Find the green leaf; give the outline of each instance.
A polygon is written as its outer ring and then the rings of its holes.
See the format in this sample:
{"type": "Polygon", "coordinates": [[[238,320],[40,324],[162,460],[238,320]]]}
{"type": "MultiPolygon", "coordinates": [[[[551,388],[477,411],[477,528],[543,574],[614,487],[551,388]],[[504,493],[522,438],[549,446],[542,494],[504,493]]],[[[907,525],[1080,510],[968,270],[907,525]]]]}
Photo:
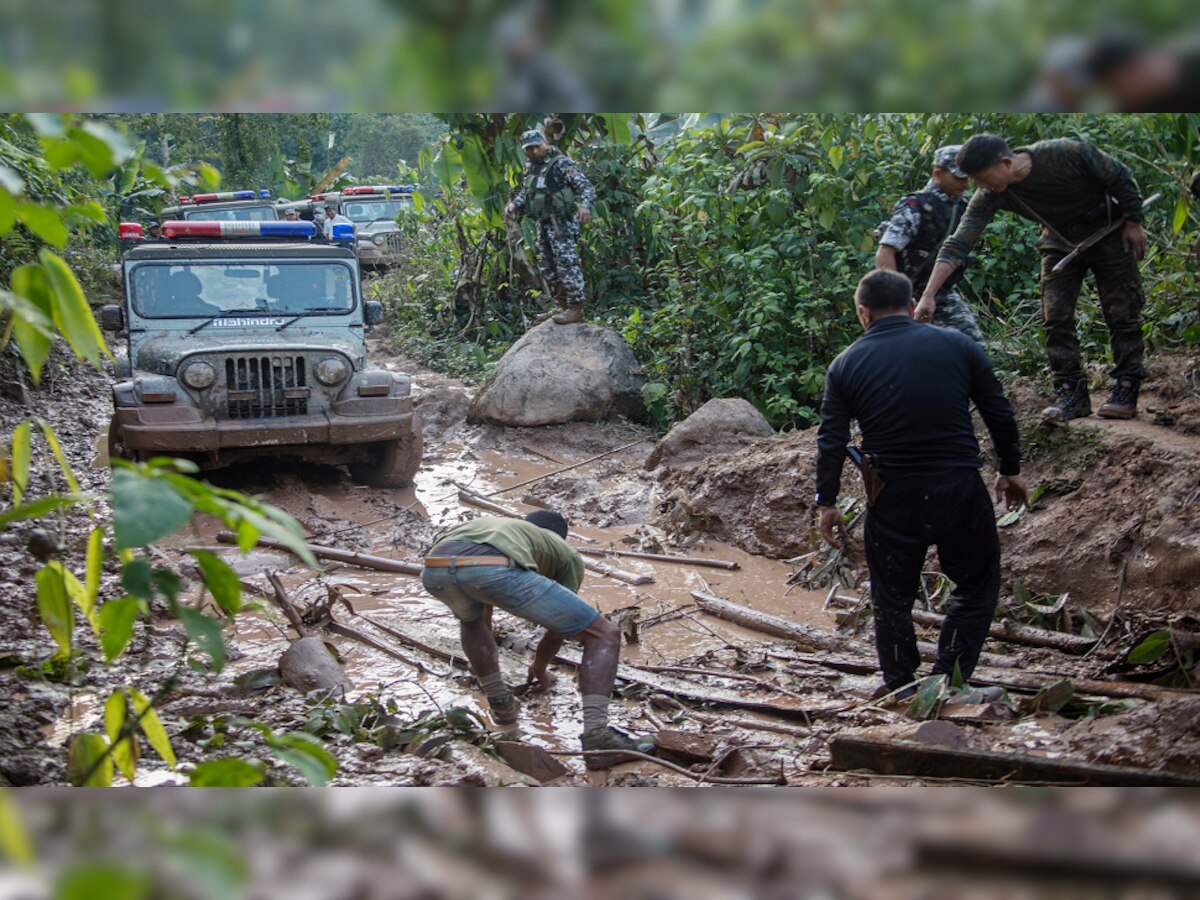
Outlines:
{"type": "Polygon", "coordinates": [[[122,468],[114,472],[111,489],[115,546],[119,550],[146,546],[177,531],[190,521],[193,511],[193,504],[180,494],[170,482],[163,478],[147,477],[132,469],[122,468]]]}
{"type": "Polygon", "coordinates": [[[1171,646],[1171,635],[1169,630],[1159,630],[1151,633],[1132,649],[1126,657],[1126,661],[1131,664],[1138,665],[1154,663],[1164,656],[1171,646]]]}
{"type": "Polygon", "coordinates": [[[310,785],[323,788],[336,773],[338,768],[336,760],[326,751],[317,738],[302,732],[294,732],[269,738],[268,742],[274,755],[281,760],[295,767],[310,785]]]}
{"type": "Polygon", "coordinates": [[[1172,234],[1178,234],[1181,230],[1186,221],[1190,207],[1190,202],[1188,197],[1181,193],[1177,199],[1172,221],[1172,234]]]}
{"type": "Polygon", "coordinates": [[[1024,504],[1017,509],[1008,512],[997,519],[996,525],[1001,528],[1008,527],[1016,523],[1026,509],[1024,504]]]}
{"type": "Polygon", "coordinates": [[[1013,586],[1013,592],[1015,600],[1019,603],[1026,604],[1033,602],[1033,595],[1019,579],[1014,581],[1013,586]]]}
{"type": "Polygon", "coordinates": [[[49,564],[38,571],[35,576],[38,610],[44,624],[58,646],[61,654],[67,656],[71,653],[74,624],[74,615],[64,581],[64,571],[59,563],[49,564]]]}
{"type": "Polygon", "coordinates": [[[242,604],[240,579],[236,572],[217,555],[209,551],[191,551],[191,555],[196,559],[206,585],[220,608],[229,615],[235,615],[241,608],[242,604]]]}
{"type": "Polygon", "coordinates": [[[57,509],[67,508],[87,499],[81,496],[61,495],[53,495],[23,504],[19,507],[9,509],[0,515],[0,529],[18,521],[40,518],[57,509]]]}
{"type": "Polygon", "coordinates": [[[832,165],[835,169],[840,168],[844,159],[844,148],[839,145],[831,145],[828,150],[828,156],[832,165]]]}
{"type": "MultiPolygon", "coordinates": [[[[109,743],[104,735],[92,732],[83,732],[74,736],[70,742],[68,754],[68,774],[71,785],[78,787],[108,787],[112,785],[113,769],[113,758],[107,754],[109,743]]],[[[103,896],[107,898],[108,894],[97,894],[91,896],[103,896]]]]}
{"type": "Polygon", "coordinates": [[[0,236],[9,233],[16,221],[17,211],[17,205],[14,197],[19,191],[8,192],[5,188],[5,180],[4,173],[10,171],[0,164],[0,236]]]}
{"type": "Polygon", "coordinates": [[[136,772],[136,766],[139,755],[139,749],[132,732],[121,738],[121,730],[125,725],[127,717],[127,701],[125,692],[119,688],[111,694],[105,704],[104,717],[106,734],[109,742],[113,747],[112,757],[116,767],[132,785],[136,772]]]}
{"type": "Polygon", "coordinates": [[[250,873],[245,848],[234,844],[233,840],[217,830],[218,825],[207,827],[191,827],[160,843],[169,855],[172,869],[182,870],[182,882],[188,886],[189,895],[210,900],[228,900],[244,896],[250,873]]]}
{"type": "Polygon", "coordinates": [[[103,561],[103,530],[100,526],[90,532],[87,544],[85,570],[85,592],[87,607],[84,612],[95,632],[99,633],[99,621],[95,606],[98,597],[103,561]]]}
{"type": "Polygon", "coordinates": [[[61,470],[64,474],[70,491],[75,494],[79,494],[81,490],[79,485],[57,439],[55,432],[49,423],[39,419],[38,424],[61,470]]]}
{"type": "Polygon", "coordinates": [[[47,278],[41,265],[28,264],[14,269],[11,279],[13,294],[2,292],[0,296],[12,310],[13,320],[13,335],[29,368],[35,385],[39,384],[43,365],[49,354],[55,332],[52,317],[54,302],[47,278]]]}
{"type": "Polygon", "coordinates": [[[154,571],[148,560],[144,556],[126,560],[122,565],[121,579],[122,585],[131,595],[148,603],[154,596],[154,571]]]}
{"type": "Polygon", "coordinates": [[[1030,495],[1029,507],[1032,508],[1048,490],[1048,485],[1042,484],[1035,487],[1030,495]]]}
{"type": "Polygon", "coordinates": [[[52,561],[45,566],[56,573],[60,578],[68,598],[74,605],[78,607],[91,625],[91,617],[94,613],[86,595],[86,590],[75,575],[56,561],[52,561]]]}
{"type": "Polygon", "coordinates": [[[0,850],[14,863],[23,867],[31,866],[35,861],[34,852],[18,807],[11,792],[7,790],[0,790],[0,850]]]}
{"type": "Polygon", "coordinates": [[[263,770],[241,759],[231,758],[203,762],[194,768],[189,775],[189,787],[250,787],[260,784],[264,777],[263,770]]]}
{"type": "Polygon", "coordinates": [[[18,203],[16,218],[34,234],[46,242],[60,248],[65,247],[68,239],[68,229],[60,213],[53,209],[31,202],[18,203]]]}
{"type": "Polygon", "coordinates": [[[39,258],[45,271],[54,297],[53,320],[76,354],[98,368],[101,356],[112,358],[106,342],[80,286],[69,266],[56,254],[43,248],[39,253],[39,258]]]}
{"type": "Polygon", "coordinates": [[[922,720],[929,718],[936,708],[941,699],[945,683],[944,677],[940,675],[931,675],[919,680],[917,692],[906,713],[911,718],[922,720]]]}
{"type": "Polygon", "coordinates": [[[133,705],[133,712],[139,719],[139,727],[156,753],[166,762],[171,769],[176,769],[176,758],[171,745],[169,737],[157,714],[146,697],[134,688],[129,688],[129,695],[133,705]]]}
{"type": "Polygon", "coordinates": [[[221,631],[220,622],[190,607],[180,606],[177,610],[177,614],[188,636],[201,650],[209,655],[214,672],[219,673],[223,668],[225,661],[225,646],[221,631]]]}
{"type": "Polygon", "coordinates": [[[12,436],[10,474],[13,490],[13,506],[20,506],[28,484],[30,465],[30,421],[24,420],[14,430],[12,436]]]}
{"type": "Polygon", "coordinates": [[[64,873],[55,888],[52,900],[146,900],[150,895],[152,883],[147,875],[116,864],[106,863],[96,863],[73,867],[64,873]]]}
{"type": "Polygon", "coordinates": [[[628,113],[603,113],[598,116],[603,121],[608,139],[614,144],[627,145],[631,143],[631,133],[628,113]]]}
{"type": "Polygon", "coordinates": [[[131,638],[138,611],[138,600],[134,597],[129,596],[107,601],[99,609],[100,635],[100,642],[107,663],[110,663],[122,653],[131,638]]]}

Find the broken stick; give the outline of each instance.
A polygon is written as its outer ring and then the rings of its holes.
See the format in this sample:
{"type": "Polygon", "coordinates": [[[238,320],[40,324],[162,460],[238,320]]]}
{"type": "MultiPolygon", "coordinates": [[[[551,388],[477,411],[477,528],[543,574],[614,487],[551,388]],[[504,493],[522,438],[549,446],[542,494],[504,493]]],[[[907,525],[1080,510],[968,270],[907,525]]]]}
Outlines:
{"type": "Polygon", "coordinates": [[[593,556],[615,555],[616,556],[634,558],[685,565],[718,568],[728,570],[740,570],[740,564],[724,560],[692,557],[684,557],[614,549],[576,548],[581,554],[593,556]]]}
{"type": "MultiPolygon", "coordinates": [[[[317,558],[336,561],[371,569],[415,576],[419,576],[422,570],[421,564],[323,546],[310,544],[309,548],[317,558]]],[[[256,544],[267,548],[291,552],[287,545],[266,537],[260,537],[256,544]]],[[[237,545],[237,537],[231,532],[219,532],[216,540],[222,544],[237,545]]]]}
{"type": "Polygon", "coordinates": [[[493,492],[487,496],[495,496],[582,466],[605,457],[631,448],[653,438],[653,436],[648,435],[628,444],[614,448],[565,467],[523,481],[516,484],[505,487],[493,492]]]}

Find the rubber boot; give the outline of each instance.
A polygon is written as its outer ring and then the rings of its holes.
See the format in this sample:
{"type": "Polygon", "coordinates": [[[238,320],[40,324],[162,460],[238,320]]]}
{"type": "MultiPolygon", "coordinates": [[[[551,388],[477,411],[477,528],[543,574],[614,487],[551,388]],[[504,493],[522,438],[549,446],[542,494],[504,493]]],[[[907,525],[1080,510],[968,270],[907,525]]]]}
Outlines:
{"type": "Polygon", "coordinates": [[[1114,419],[1131,419],[1137,415],[1137,401],[1141,384],[1133,379],[1124,377],[1116,380],[1110,397],[1098,410],[1099,417],[1114,419]]]}
{"type": "Polygon", "coordinates": [[[1064,424],[1071,419],[1089,416],[1092,411],[1086,382],[1083,378],[1072,381],[1062,382],[1055,389],[1057,399],[1053,405],[1044,409],[1042,413],[1042,422],[1049,424],[1064,424]]]}

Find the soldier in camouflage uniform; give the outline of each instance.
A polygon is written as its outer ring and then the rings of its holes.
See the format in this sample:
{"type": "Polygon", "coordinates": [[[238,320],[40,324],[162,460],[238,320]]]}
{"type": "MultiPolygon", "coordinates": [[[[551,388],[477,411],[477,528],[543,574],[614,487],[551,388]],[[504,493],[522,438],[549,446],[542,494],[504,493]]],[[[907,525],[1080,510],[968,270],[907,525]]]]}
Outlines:
{"type": "Polygon", "coordinates": [[[531,162],[519,191],[505,209],[505,216],[525,215],[537,222],[540,267],[544,277],[554,293],[562,312],[552,316],[554,322],[561,325],[583,322],[584,285],[577,245],[581,224],[590,221],[596,197],[595,189],[570,158],[549,144],[540,130],[528,130],[522,136],[522,146],[531,162]]]}
{"type": "Polygon", "coordinates": [[[957,155],[957,164],[978,186],[955,233],[943,245],[916,312],[917,319],[930,322],[936,310],[936,294],[948,277],[961,265],[996,212],[1008,211],[1041,224],[1042,230],[1036,245],[1040,253],[1044,327],[1048,359],[1057,397],[1055,404],[1042,411],[1045,422],[1061,422],[1091,414],[1091,406],[1075,323],[1076,302],[1086,272],[1093,272],[1099,301],[1109,332],[1114,365],[1112,394],[1099,410],[1101,418],[1133,418],[1141,382],[1145,377],[1141,314],[1144,298],[1138,262],[1146,250],[1141,193],[1128,167],[1087,141],[1068,139],[1045,140],[1011,151],[1003,138],[982,133],[968,140],[957,155]],[[1079,255],[1057,275],[1052,270],[1074,247],[1105,225],[1123,217],[1125,224],[1079,255]]]}
{"type": "MultiPolygon", "coordinates": [[[[920,192],[905,195],[894,205],[890,219],[884,225],[876,258],[877,268],[901,271],[912,281],[915,296],[919,296],[927,282],[941,244],[956,228],[967,205],[963,194],[969,179],[954,163],[960,144],[940,147],[935,153],[931,178],[920,192]]],[[[956,269],[937,294],[937,304],[933,321],[936,325],[955,328],[983,346],[983,336],[975,315],[957,290],[956,285],[965,270],[965,265],[956,269]]]]}

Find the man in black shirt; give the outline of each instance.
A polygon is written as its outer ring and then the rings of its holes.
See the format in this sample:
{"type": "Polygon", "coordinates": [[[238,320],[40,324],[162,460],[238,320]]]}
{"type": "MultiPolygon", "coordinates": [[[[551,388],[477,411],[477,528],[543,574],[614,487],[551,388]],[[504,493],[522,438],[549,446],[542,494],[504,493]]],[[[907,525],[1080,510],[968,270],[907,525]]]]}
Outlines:
{"type": "Polygon", "coordinates": [[[913,321],[912,283],[898,271],[874,270],[861,280],[855,295],[857,314],[867,333],[837,357],[828,369],[818,437],[817,483],[821,533],[833,545],[845,537],[836,503],[852,418],[857,418],[863,431],[863,452],[873,457],[884,480],[884,489],[867,511],[864,539],[871,584],[878,657],[887,692],[903,690],[913,682],[920,661],[911,614],[927,549],[935,544],[943,573],[955,584],[931,674],[951,675],[956,664],[965,680],[974,670],[998,600],[1000,581],[1000,552],[992,504],[978,471],[982,463],[969,408],[974,401],[990,433],[1000,461],[995,495],[1013,510],[1029,500],[1026,484],[1020,476],[1019,437],[1014,415],[983,349],[957,330],[928,327],[913,321]]]}

